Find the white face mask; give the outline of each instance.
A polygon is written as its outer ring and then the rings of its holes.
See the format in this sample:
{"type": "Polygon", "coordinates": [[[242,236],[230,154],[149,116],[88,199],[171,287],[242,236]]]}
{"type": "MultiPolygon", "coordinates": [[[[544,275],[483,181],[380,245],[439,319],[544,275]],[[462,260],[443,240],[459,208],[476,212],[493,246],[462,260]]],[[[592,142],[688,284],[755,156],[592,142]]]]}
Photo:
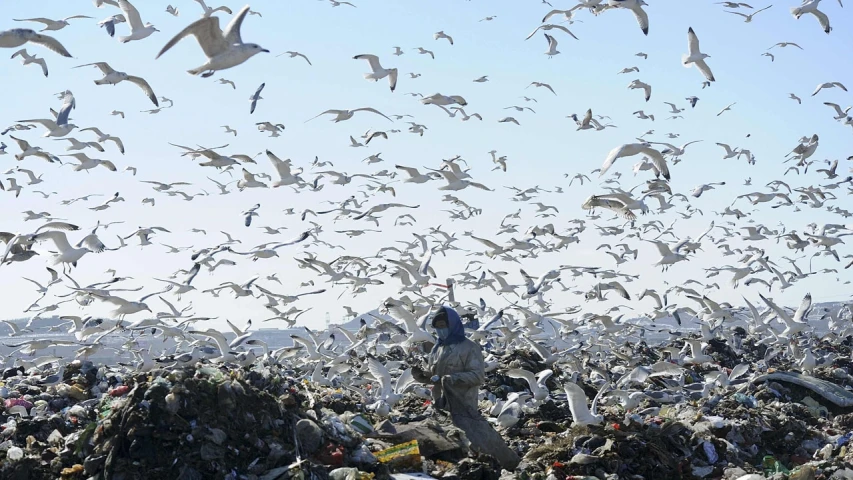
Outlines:
{"type": "Polygon", "coordinates": [[[445,339],[449,336],[449,328],[435,328],[436,332],[440,339],[444,340],[445,339]]]}

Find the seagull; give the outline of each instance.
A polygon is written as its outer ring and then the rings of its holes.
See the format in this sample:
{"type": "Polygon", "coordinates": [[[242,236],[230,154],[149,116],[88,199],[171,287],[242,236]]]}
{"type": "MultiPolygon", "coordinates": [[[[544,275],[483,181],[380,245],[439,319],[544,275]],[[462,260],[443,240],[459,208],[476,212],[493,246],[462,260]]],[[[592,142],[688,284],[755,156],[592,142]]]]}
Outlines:
{"type": "Polygon", "coordinates": [[[377,110],[370,107],[363,107],[350,110],[345,110],[329,109],[306,121],[307,122],[325,114],[333,114],[336,116],[332,121],[336,123],[351,119],[356,112],[363,111],[371,112],[379,115],[393,122],[393,120],[377,110]]]}
{"type": "Polygon", "coordinates": [[[207,6],[204,0],[195,0],[202,8],[204,12],[201,18],[210,17],[214,13],[218,11],[222,11],[228,14],[233,14],[232,10],[226,6],[221,6],[213,8],[207,6]]]}
{"type": "Polygon", "coordinates": [[[802,6],[791,8],[791,13],[797,20],[804,14],[808,13],[814,15],[825,33],[829,34],[832,30],[828,16],[817,8],[821,0],[804,0],[802,6]]]}
{"type": "Polygon", "coordinates": [[[837,87],[841,89],[846,92],[847,88],[843,84],[839,82],[827,82],[818,85],[812,95],[813,96],[817,95],[822,89],[834,88],[837,87]]]}
{"type": "Polygon", "coordinates": [[[45,18],[15,19],[15,21],[23,22],[28,21],[33,22],[37,22],[45,24],[45,28],[42,29],[41,32],[48,31],[55,31],[60,30],[69,25],[68,20],[82,18],[92,19],[92,17],[81,15],[75,15],[58,20],[53,20],[45,18]]]}
{"type": "Polygon", "coordinates": [[[771,58],[771,62],[775,62],[775,56],[772,54],[768,52],[765,52],[761,54],[761,56],[765,56],[771,58]]]}
{"type": "Polygon", "coordinates": [[[480,83],[484,83],[489,81],[487,77],[489,76],[485,75],[473,80],[473,82],[480,83]]]}
{"type": "Polygon", "coordinates": [[[168,5],[166,8],[166,12],[176,17],[179,16],[179,10],[171,5],[168,5]]]}
{"type": "Polygon", "coordinates": [[[105,28],[107,32],[110,37],[114,37],[115,33],[115,25],[121,23],[125,23],[127,18],[122,14],[117,14],[112,16],[98,22],[99,27],[105,28]]]}
{"type": "Polygon", "coordinates": [[[286,54],[289,55],[289,58],[301,57],[310,65],[312,65],[311,61],[308,58],[308,57],[303,54],[299,52],[293,51],[287,51],[284,53],[276,56],[279,57],[286,54]]]}
{"type": "Polygon", "coordinates": [[[88,148],[93,148],[101,152],[105,152],[102,146],[96,142],[79,142],[76,138],[70,137],[68,138],[64,138],[54,139],[57,141],[68,141],[71,143],[67,148],[66,146],[66,151],[81,150],[88,148]]]}
{"type": "Polygon", "coordinates": [[[124,112],[116,110],[113,110],[111,113],[112,116],[121,116],[123,120],[125,117],[125,116],[124,112]]]}
{"type": "Polygon", "coordinates": [[[265,83],[262,83],[257,89],[254,93],[249,99],[251,103],[250,114],[254,113],[258,99],[259,100],[263,98],[260,95],[265,86],[265,83]]]}
{"type": "Polygon", "coordinates": [[[117,37],[119,42],[124,43],[136,40],[141,40],[148,37],[155,32],[160,32],[150,23],[143,24],[138,10],[127,0],[118,0],[118,4],[127,20],[130,30],[130,35],[117,37]]]}
{"type": "Polygon", "coordinates": [[[203,18],[189,25],[171,39],[161,50],[155,58],[159,58],[181,40],[190,35],[194,35],[209,62],[201,66],[187,71],[192,75],[200,75],[204,78],[212,76],[216,71],[228,69],[243,63],[260,52],[269,53],[269,51],[253,43],[243,43],[240,30],[243,22],[249,10],[249,6],[245,5],[229,23],[224,30],[220,30],[218,17],[212,16],[203,18]]]}
{"type": "Polygon", "coordinates": [[[624,74],[634,72],[639,72],[640,71],[638,67],[632,67],[628,68],[624,68],[619,72],[616,73],[618,74],[624,74]]]}
{"type": "Polygon", "coordinates": [[[525,88],[529,88],[531,86],[548,88],[546,89],[550,90],[555,96],[557,95],[553,88],[548,84],[534,81],[525,88]]]}
{"type": "Polygon", "coordinates": [[[604,420],[603,416],[596,413],[598,400],[604,391],[610,384],[606,382],[592,403],[592,410],[587,405],[587,398],[585,393],[581,387],[574,383],[569,382],[564,385],[564,390],[567,396],[567,401],[572,417],[572,426],[577,425],[581,426],[602,424],[604,420]]]}
{"type": "Polygon", "coordinates": [[[708,55],[701,52],[700,53],[699,40],[691,26],[688,30],[688,48],[689,54],[683,55],[682,60],[683,65],[688,69],[693,63],[707,80],[712,82],[715,81],[713,74],[708,66],[703,59],[711,57],[708,55]]]}
{"type": "Polygon", "coordinates": [[[105,247],[94,234],[86,237],[79,243],[76,248],[69,243],[65,232],[57,230],[51,230],[35,234],[29,238],[32,242],[36,242],[50,240],[58,252],[54,257],[52,262],[54,265],[59,264],[76,266],[77,263],[86,253],[104,251],[105,247]],[[87,246],[83,247],[84,243],[87,246]]]}
{"type": "Polygon", "coordinates": [[[715,186],[719,186],[727,184],[725,182],[718,182],[716,183],[702,184],[696,187],[692,190],[691,194],[694,198],[698,198],[706,191],[713,190],[715,186]]]}
{"type": "Polygon", "coordinates": [[[622,8],[631,10],[635,17],[644,35],[648,36],[649,26],[649,21],[647,13],[642,8],[642,6],[649,6],[644,0],[608,0],[608,6],[612,8],[622,8]]]}
{"type": "Polygon", "coordinates": [[[229,126],[228,125],[224,125],[220,127],[223,128],[225,128],[225,133],[233,133],[234,136],[237,136],[237,131],[233,129],[229,126]]]}
{"type": "Polygon", "coordinates": [[[757,10],[750,14],[745,14],[738,12],[731,11],[727,11],[727,13],[729,13],[741,16],[745,18],[745,23],[751,23],[753,16],[759,13],[772,7],[772,5],[771,5],[758,10],[757,10]]]}
{"type": "Polygon", "coordinates": [[[52,37],[40,34],[30,29],[10,29],[12,30],[0,31],[0,48],[17,48],[29,42],[41,45],[65,57],[71,57],[71,55],[61,43],[52,37]]]}
{"type": "Polygon", "coordinates": [[[434,34],[434,40],[438,40],[442,38],[447,39],[451,45],[455,45],[452,37],[444,33],[444,31],[439,31],[434,34]]]}
{"type": "Polygon", "coordinates": [[[744,7],[752,9],[753,7],[745,3],[741,3],[728,1],[724,1],[722,2],[716,2],[716,4],[721,5],[722,5],[726,8],[730,8],[735,9],[742,7],[744,7]]]}
{"type": "Polygon", "coordinates": [[[97,66],[105,76],[101,79],[93,81],[97,85],[115,85],[123,81],[131,82],[141,88],[155,106],[159,106],[158,100],[151,87],[146,80],[140,77],[128,75],[127,73],[114,70],[110,65],[105,62],[97,62],[80,65],[73,68],[78,68],[88,66],[97,66]]]}
{"type": "Polygon", "coordinates": [[[366,60],[369,64],[372,71],[371,73],[364,73],[364,79],[376,81],[388,77],[391,92],[394,92],[397,84],[398,72],[397,68],[386,69],[381,66],[378,56],[370,54],[360,54],[353,57],[353,59],[360,60],[366,60]]]}
{"type": "Polygon", "coordinates": [[[650,98],[652,89],[651,85],[645,83],[637,79],[627,86],[630,89],[644,89],[644,97],[646,102],[648,102],[650,98]]]}
{"type": "Polygon", "coordinates": [[[18,56],[20,56],[22,60],[22,65],[36,64],[40,65],[42,70],[45,77],[48,77],[48,68],[45,59],[41,58],[38,58],[34,55],[29,55],[26,48],[18,50],[10,57],[13,59],[18,56]]]}
{"type": "Polygon", "coordinates": [[[556,49],[558,44],[557,40],[553,37],[545,33],[544,35],[548,43],[548,51],[544,52],[550,58],[557,54],[561,53],[556,49]]]}
{"type": "Polygon", "coordinates": [[[414,49],[419,51],[419,54],[426,55],[426,54],[430,55],[433,60],[435,57],[433,52],[429,50],[427,50],[422,47],[418,47],[414,49]]]}
{"type": "Polygon", "coordinates": [[[81,164],[74,167],[74,171],[90,170],[98,166],[103,166],[114,173],[117,170],[115,164],[107,160],[93,159],[84,153],[75,153],[73,154],[67,154],[61,156],[70,156],[76,158],[81,164]]]}
{"type": "Polygon", "coordinates": [[[769,50],[777,46],[783,48],[789,46],[794,46],[802,50],[804,49],[801,46],[796,43],[790,42],[781,42],[774,45],[767,50],[769,50]]]}
{"type": "Polygon", "coordinates": [[[797,104],[802,104],[802,100],[796,95],[793,93],[788,94],[790,95],[789,98],[797,101],[799,103],[797,104]]]}
{"type": "Polygon", "coordinates": [[[89,127],[79,130],[82,131],[91,131],[98,136],[97,142],[102,143],[107,141],[111,141],[118,147],[120,152],[123,154],[125,153],[125,149],[123,143],[120,138],[104,133],[96,127],[89,127]]]}
{"type": "Polygon", "coordinates": [[[544,24],[539,26],[524,39],[528,40],[534,36],[534,34],[540,30],[544,30],[548,31],[554,29],[561,30],[568,34],[577,40],[579,39],[570,31],[565,27],[560,25],[548,24],[544,24]]]}
{"type": "Polygon", "coordinates": [[[732,109],[730,108],[736,104],[736,102],[730,104],[721,110],[716,116],[719,116],[723,114],[724,112],[729,111],[732,109]]]}

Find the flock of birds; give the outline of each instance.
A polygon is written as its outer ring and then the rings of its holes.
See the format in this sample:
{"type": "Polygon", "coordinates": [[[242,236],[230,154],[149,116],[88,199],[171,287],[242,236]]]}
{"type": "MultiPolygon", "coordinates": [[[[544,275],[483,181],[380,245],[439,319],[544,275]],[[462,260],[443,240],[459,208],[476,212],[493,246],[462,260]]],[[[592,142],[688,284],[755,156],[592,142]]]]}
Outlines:
{"type": "MultiPolygon", "coordinates": [[[[33,339],[5,344],[16,351],[8,359],[38,367],[68,360],[40,355],[54,346],[76,346],[79,359],[107,348],[102,338],[132,332],[127,345],[143,372],[165,364],[189,364],[203,359],[247,366],[260,362],[287,362],[305,369],[310,380],[325,386],[361,371],[361,383],[379,382],[380,388],[364,394],[378,413],[387,415],[406,390],[424,395],[402,363],[385,364],[374,358],[395,347],[435,341],[424,321],[437,304],[448,303],[478,318],[470,337],[503,352],[514,347],[529,349],[547,364],[575,374],[562,382],[576,423],[599,423],[603,417],[588,409],[586,394],[574,382],[582,375],[601,387],[599,398],[610,396],[629,406],[651,394],[631,388],[659,375],[682,381],[666,402],[727,386],[748,372],[748,365],[707,377],[698,392],[684,390],[684,365],[712,362],[703,349],[715,337],[738,341],[724,325],[739,319],[780,354],[792,356],[806,372],[830,360],[815,350],[809,294],[792,314],[770,296],[802,282],[819,287],[833,275],[842,283],[853,259],[843,237],[853,235],[849,202],[853,180],[841,159],[822,159],[817,133],[795,140],[779,174],[804,183],[778,179],[752,187],[752,177],[739,180],[749,189],[733,198],[717,198],[714,213],[694,205],[734,179],[689,186],[679,183],[679,166],[696,140],[677,145],[679,134],[669,133],[665,141],[646,140],[651,130],[630,143],[615,146],[595,170],[573,161],[582,172],[567,173],[555,188],[488,185],[474,173],[481,168],[459,156],[434,163],[434,168],[398,165],[367,173],[347,173],[318,158],[303,165],[279,157],[271,146],[256,156],[224,150],[228,147],[175,146],[180,158],[198,162],[199,176],[181,181],[139,180],[154,190],[150,197],[125,200],[119,191],[92,205],[93,194],[57,201],[68,218],[59,219],[48,212],[24,211],[26,221],[39,222],[38,228],[0,233],[0,276],[27,267],[39,298],[23,311],[30,317],[25,326],[6,320],[12,338],[37,333],[46,317],[59,316],[75,341],[33,339]],[[293,327],[310,308],[300,308],[301,298],[316,295],[345,309],[347,318],[364,316],[343,301],[391,288],[397,292],[376,304],[382,314],[354,333],[338,327],[292,335],[297,346],[272,350],[253,335],[251,319],[242,328],[225,319],[235,337],[195,326],[215,319],[194,314],[186,295],[199,301],[223,295],[265,307],[274,325],[293,327]],[[271,240],[249,248],[232,229],[222,240],[187,218],[187,230],[203,235],[197,245],[176,248],[165,243],[172,231],[156,224],[125,230],[113,242],[111,226],[129,222],[110,215],[120,202],[133,200],[154,209],[165,195],[200,204],[213,194],[187,188],[204,182],[245,207],[234,228],[262,230],[271,240]],[[92,256],[143,255],[165,247],[181,268],[145,279],[120,276],[120,262],[92,284],[74,280],[92,256]],[[669,352],[671,360],[650,365],[634,365],[624,342],[653,332],[680,335],[670,328],[692,328],[701,334],[669,352]],[[483,215],[483,208],[464,196],[474,188],[518,203],[519,210],[507,213],[493,232],[450,229],[483,215]],[[666,270],[684,268],[697,256],[714,256],[719,262],[687,282],[656,286],[625,269],[636,262],[666,270]],[[804,226],[762,224],[769,209],[822,212],[838,221],[804,226]],[[282,210],[279,205],[241,200],[254,189],[278,189],[299,193],[299,206],[282,210]],[[596,192],[579,205],[547,204],[542,196],[601,181],[596,192]],[[398,192],[440,190],[441,211],[395,201],[398,192]],[[572,251],[597,239],[613,265],[589,265],[572,251]],[[134,348],[133,337],[173,338],[175,346],[163,352],[134,348]],[[706,220],[707,228],[694,238],[665,216],[706,220]],[[326,187],[347,193],[324,208],[305,200],[326,187]],[[717,298],[717,276],[742,293],[744,301],[727,302],[717,298]],[[371,255],[355,255],[346,242],[362,235],[375,241],[371,255]],[[82,205],[98,215],[97,225],[85,228],[74,222],[74,209],[82,205]],[[95,303],[111,306],[109,319],[86,315],[95,303]],[[533,273],[527,262],[548,258],[552,268],[533,273]],[[256,275],[252,272],[270,261],[281,274],[256,275]],[[293,216],[290,228],[257,223],[293,216]],[[282,291],[284,278],[301,281],[298,292],[282,291]],[[247,281],[211,281],[198,273],[222,280],[239,270],[247,281]],[[362,364],[348,353],[366,351],[373,356],[362,364]],[[637,188],[622,186],[633,175],[645,179],[637,188]],[[482,297],[476,302],[460,301],[463,296],[482,297]],[[789,255],[771,255],[780,245],[789,255]]],[[[1,132],[13,147],[0,143],[4,211],[11,212],[33,195],[61,198],[61,172],[73,176],[99,167],[117,173],[126,148],[121,138],[94,126],[81,128],[71,122],[78,106],[73,92],[64,90],[50,115],[14,121],[1,132]]],[[[222,75],[271,51],[250,41],[253,22],[267,19],[247,5],[236,12],[199,1],[202,18],[168,27],[170,41],[151,51],[158,59],[180,42],[196,42],[207,61],[186,71],[204,78],[222,75]],[[218,15],[232,16],[223,29],[218,15]]],[[[551,9],[524,41],[545,36],[548,58],[559,55],[558,42],[578,40],[566,25],[631,12],[646,37],[655,18],[643,0],[584,0],[566,10],[551,9]]],[[[65,44],[62,30],[84,28],[91,16],[77,15],[58,20],[46,18],[13,19],[45,26],[39,32],[24,27],[0,31],[0,48],[16,49],[11,58],[39,66],[46,77],[56,55],[66,57],[85,46],[65,44]]],[[[120,43],[160,44],[155,26],[142,20],[151,4],[124,0],[94,0],[111,15],[96,23],[120,43]]],[[[508,375],[528,380],[529,392],[494,401],[494,421],[508,427],[518,420],[520,409],[547,400],[549,371],[510,370],[508,375]]],[[[523,125],[513,115],[491,120],[456,93],[412,94],[422,106],[462,121],[523,125]]],[[[357,117],[387,126],[408,118],[410,138],[429,137],[429,128],[412,117],[365,107],[326,110],[315,115],[339,124],[357,117]]],[[[345,56],[365,62],[365,78],[398,97],[399,68],[389,67],[405,51],[397,45],[384,54],[365,53],[345,56]]],[[[96,85],[134,84],[154,104],[153,115],[176,103],[158,95],[143,76],[117,70],[104,60],[74,65],[99,69],[96,85]]],[[[701,50],[698,32],[688,27],[682,66],[698,70],[696,90],[714,86],[713,58],[701,50]]],[[[820,28],[829,35],[835,5],[808,0],[790,10],[795,19],[814,17],[791,28],[820,28]]],[[[817,86],[813,93],[842,128],[853,127],[849,109],[827,99],[848,89],[835,79],[817,86]]],[[[756,151],[716,142],[729,173],[745,172],[757,162],[756,151]]],[[[570,116],[579,136],[616,127],[611,118],[588,111],[570,116]]],[[[850,335],[851,308],[843,306],[814,314],[828,321],[828,335],[850,335]]],[[[390,127],[348,137],[351,147],[369,149],[407,132],[390,127]]],[[[558,96],[551,84],[532,80],[521,104],[505,107],[515,115],[536,114],[533,92],[558,96]]],[[[505,178],[524,167],[492,149],[490,169],[505,178]]],[[[749,23],[765,9],[738,2],[717,2],[749,23]]],[[[699,96],[689,96],[685,107],[667,101],[673,121],[703,107],[699,96]]],[[[255,126],[273,138],[285,135],[285,124],[262,121],[255,126]]],[[[247,116],[263,104],[264,81],[248,98],[247,116]]],[[[638,103],[651,102],[652,86],[638,79],[627,87],[644,92],[638,103]]],[[[455,49],[454,36],[439,30],[433,39],[455,49]]],[[[180,22],[188,12],[169,5],[165,10],[180,22]]],[[[376,152],[363,160],[368,167],[386,161],[376,152]]],[[[306,54],[289,50],[283,54],[313,64],[306,54]]],[[[434,51],[418,46],[417,53],[439,61],[434,51]]],[[[222,89],[237,90],[236,83],[222,76],[222,89]]],[[[633,116],[654,121],[654,115],[637,109],[633,116]]],[[[238,130],[223,124],[223,135],[238,136],[238,130]]],[[[488,356],[488,369],[500,368],[495,355],[488,356]]],[[[136,166],[126,166],[124,176],[136,178],[136,166]]],[[[780,41],[772,49],[803,46],[780,41]]],[[[476,85],[492,81],[485,75],[472,80],[476,85]]],[[[485,16],[480,22],[499,22],[498,16],[485,16]]],[[[330,0],[332,7],[358,5],[330,0]]],[[[733,111],[734,102],[715,115],[733,111]]],[[[618,74],[640,72],[631,66],[618,74]]]]}

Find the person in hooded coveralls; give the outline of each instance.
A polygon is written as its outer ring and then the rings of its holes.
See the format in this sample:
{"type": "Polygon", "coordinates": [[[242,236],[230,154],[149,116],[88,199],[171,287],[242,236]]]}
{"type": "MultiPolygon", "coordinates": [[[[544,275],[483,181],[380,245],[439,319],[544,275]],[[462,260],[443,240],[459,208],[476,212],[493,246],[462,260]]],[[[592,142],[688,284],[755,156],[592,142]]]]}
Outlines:
{"type": "Polygon", "coordinates": [[[518,455],[506,445],[503,439],[480,413],[478,407],[478,390],[485,382],[484,359],[480,346],[465,336],[464,327],[459,314],[452,308],[442,306],[432,318],[432,325],[436,331],[439,340],[429,355],[429,373],[415,367],[412,371],[414,378],[423,383],[432,383],[436,409],[449,411],[454,425],[464,431],[474,450],[490,455],[497,459],[506,470],[514,470],[520,462],[518,455]]]}

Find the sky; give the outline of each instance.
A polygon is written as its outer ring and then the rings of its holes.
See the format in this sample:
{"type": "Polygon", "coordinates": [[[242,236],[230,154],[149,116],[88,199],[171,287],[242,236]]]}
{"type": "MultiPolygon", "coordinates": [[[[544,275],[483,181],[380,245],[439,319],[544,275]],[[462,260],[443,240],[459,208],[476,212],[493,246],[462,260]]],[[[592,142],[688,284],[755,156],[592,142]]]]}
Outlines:
{"type": "MultiPolygon", "coordinates": [[[[510,282],[520,284],[519,264],[469,255],[485,249],[462,232],[495,239],[502,217],[521,208],[517,239],[531,226],[553,223],[559,232],[570,229],[569,221],[588,215],[579,206],[589,195],[607,192],[591,170],[599,168],[610,150],[652,130],[645,140],[681,144],[695,140],[677,165],[672,165],[672,191],[687,194],[700,183],[727,182],[690,203],[704,213],[684,220],[674,210],[656,214],[657,201],[647,200],[653,212],[639,218],[637,224],[658,220],[673,227],[678,238],[698,237],[713,220],[720,226],[734,218],[716,216],[740,194],[767,190],[765,183],[780,178],[795,187],[830,184],[817,170],[825,159],[839,161],[838,174],[847,176],[853,147],[853,129],[834,120],[826,101],[850,106],[852,94],[836,88],[811,96],[817,84],[836,80],[853,87],[853,64],[843,60],[853,42],[852,15],[832,0],[821,3],[834,28],[827,36],[811,15],[796,20],[788,10],[797,2],[776,3],[749,23],[711,1],[649,0],[650,32],[644,37],[630,11],[612,10],[595,17],[582,8],[567,26],[579,40],[553,29],[561,53],[549,59],[542,31],[525,41],[551,7],[535,0],[354,1],[356,8],[315,0],[255,2],[243,26],[243,39],[272,51],[205,79],[185,73],[206,60],[194,39],[185,39],[156,61],[156,53],[176,33],[202,15],[200,6],[192,0],[175,0],[180,16],[165,13],[166,2],[135,1],[142,17],[161,31],[143,40],[120,44],[95,23],[120,11],[83,1],[48,0],[6,3],[0,30],[40,25],[11,19],[89,15],[52,34],[75,56],[67,59],[34,44],[25,48],[48,61],[50,77],[16,59],[0,60],[0,127],[25,119],[44,118],[61,104],[54,94],[70,88],[78,103],[70,120],[81,128],[95,126],[124,140],[124,156],[108,143],[104,154],[88,150],[91,157],[113,160],[119,171],[76,172],[32,157],[16,162],[17,146],[5,135],[9,155],[0,156],[0,169],[28,168],[43,176],[43,184],[25,187],[19,198],[1,191],[0,231],[32,232],[41,222],[24,222],[24,211],[46,212],[83,227],[68,236],[74,244],[98,222],[124,221],[97,232],[109,248],[141,226],[161,226],[171,231],[151,238],[155,245],[140,247],[135,238],[122,250],[86,255],[71,274],[81,285],[107,280],[110,267],[127,278],[128,299],[158,291],[172,272],[192,265],[187,252],[172,255],[160,244],[197,249],[225,241],[224,230],[243,242],[232,247],[240,252],[264,242],[289,240],[311,226],[283,210],[321,209],[365,190],[363,177],[345,186],[327,184],[319,193],[287,188],[233,190],[225,196],[206,177],[229,182],[240,177],[200,166],[171,144],[211,147],[228,144],[222,153],[255,155],[267,149],[305,169],[303,177],[310,181],[317,175],[309,164],[316,156],[339,172],[370,174],[399,165],[438,168],[442,159],[462,156],[474,180],[495,189],[489,192],[469,188],[455,194],[484,213],[468,221],[451,220],[436,181],[421,185],[394,183],[396,198],[384,193],[368,198],[366,206],[389,202],[419,205],[419,209],[383,212],[380,231],[351,239],[334,231],[376,227],[370,222],[320,217],[321,239],[344,247],[344,251],[304,244],[280,249],[281,258],[250,261],[200,274],[177,306],[192,304],[195,314],[219,318],[200,325],[222,328],[227,317],[236,323],[269,319],[262,300],[201,293],[226,281],[242,283],[258,275],[260,286],[288,295],[327,287],[325,294],[305,297],[292,305],[312,309],[298,323],[319,328],[328,314],[339,322],[345,304],[363,313],[398,293],[399,281],[384,275],[384,284],[354,297],[345,286],[326,285],[321,277],[296,267],[294,259],[312,251],[327,262],[342,254],[370,257],[379,249],[437,226],[456,235],[463,251],[433,258],[438,283],[463,269],[469,260],[484,260],[492,271],[505,271],[510,282]],[[95,86],[100,73],[95,67],[72,68],[99,60],[149,82],[156,94],[175,101],[157,114],[141,113],[155,107],[135,85],[95,86]],[[307,122],[324,110],[369,107],[387,114],[407,114],[428,128],[422,137],[407,131],[408,124],[361,112],[348,122],[332,123],[327,115],[307,122]],[[703,90],[699,71],[681,66],[689,26],[696,32],[717,81],[703,90]],[[409,93],[463,95],[467,114],[480,113],[484,120],[463,122],[432,106],[423,105],[409,93]],[[820,135],[820,144],[807,175],[785,174],[786,156],[802,136],[820,135]],[[369,65],[351,57],[367,53],[378,55],[384,67],[400,69],[397,92],[389,92],[387,81],[364,81],[369,65]],[[526,189],[537,185],[554,193],[543,193],[535,200],[560,209],[554,218],[537,218],[533,204],[513,201],[510,186],[526,189]],[[578,132],[569,115],[590,109],[618,127],[578,132]],[[153,191],[143,180],[192,183],[181,188],[189,194],[209,192],[188,202],[153,191]],[[370,130],[403,130],[362,148],[351,148],[349,139],[370,130]],[[757,164],[724,157],[716,141],[751,150],[757,164]],[[256,122],[284,123],[286,130],[278,139],[257,131],[256,122]],[[88,210],[117,192],[127,201],[100,212],[88,210]],[[653,86],[651,101],[626,86],[636,78],[653,86]],[[491,149],[508,158],[508,171],[492,171],[491,149]],[[262,82],[266,84],[255,114],[249,114],[249,97],[262,82]],[[242,212],[259,202],[261,206],[251,227],[244,227],[242,212]],[[416,225],[393,227],[397,214],[414,214],[416,225]],[[595,181],[569,187],[569,177],[581,172],[595,181]],[[761,54],[783,40],[803,46],[771,49],[775,61],[761,54]],[[105,195],[65,206],[59,201],[88,194],[105,195]],[[665,101],[687,109],[671,121],[665,101]],[[288,227],[278,237],[264,234],[261,226],[288,227]],[[278,55],[289,50],[304,53],[312,62],[278,55]],[[362,159],[380,153],[385,162],[368,166],[362,159]],[[453,37],[454,45],[432,38],[440,30],[453,37]],[[551,84],[556,93],[529,86],[534,81],[551,84]],[[631,113],[642,109],[657,120],[640,120],[631,113]],[[236,90],[215,81],[222,77],[235,81],[236,90]],[[531,107],[536,113],[504,109],[514,105],[531,107]],[[417,53],[416,46],[434,51],[435,59],[417,53]],[[701,99],[692,110],[684,98],[695,95],[701,99]],[[223,124],[238,130],[237,137],[224,133],[223,124]],[[640,72],[617,74],[624,68],[637,66],[640,72]],[[510,115],[521,124],[497,123],[510,115]],[[276,272],[283,285],[264,279],[276,272]],[[33,191],[58,192],[46,199],[33,191]],[[109,115],[114,110],[124,111],[126,118],[109,115]],[[155,207],[140,203],[155,197],[155,207]],[[732,102],[731,112],[716,114],[732,102]],[[395,45],[406,53],[392,56],[395,45]],[[312,279],[317,287],[299,286],[312,279]],[[489,82],[472,82],[486,74],[489,82]]],[[[578,245],[523,261],[523,269],[536,276],[561,265],[599,266],[640,277],[625,284],[634,299],[645,288],[663,289],[692,279],[705,282],[705,268],[736,264],[738,256],[723,257],[713,245],[664,273],[653,264],[660,258],[653,244],[631,240],[641,250],[637,260],[619,265],[596,246],[621,243],[620,237],[598,237],[596,226],[627,226],[604,210],[599,220],[589,220],[578,245]]],[[[46,283],[45,256],[0,268],[0,318],[17,318],[39,296],[27,278],[46,283]]],[[[830,257],[813,258],[814,271],[832,267],[839,272],[813,275],[780,292],[776,286],[769,296],[793,306],[809,291],[818,302],[849,299],[851,272],[830,257]]],[[[758,224],[802,232],[811,223],[852,223],[821,208],[770,208],[766,203],[734,228],[758,224]]],[[[706,290],[710,298],[735,304],[768,291],[761,286],[730,288],[727,273],[706,281],[719,283],[721,290],[706,290]]],[[[546,294],[555,311],[581,304],[586,312],[600,313],[620,301],[590,302],[556,288],[546,294]]],[[[625,191],[642,184],[651,174],[631,172],[639,157],[620,158],[602,181],[619,172],[625,191]]],[[[754,243],[785,269],[794,253],[773,239],[754,243]]],[[[488,292],[460,289],[456,300],[502,306],[511,301],[488,292]]],[[[13,133],[55,154],[62,154],[66,143],[41,138],[42,129],[13,133]]],[[[63,303],[58,314],[104,315],[111,309],[98,302],[88,308],[63,303]]],[[[562,277],[571,290],[589,290],[598,279],[562,277]]],[[[275,173],[264,154],[245,168],[254,173],[275,173]]],[[[638,314],[651,311],[651,300],[628,302],[638,314]]],[[[42,307],[68,288],[55,284],[42,307]]],[[[91,132],[72,132],[71,136],[84,141],[96,140],[91,132]]],[[[811,247],[797,264],[808,273],[811,247]]],[[[850,208],[844,186],[835,205],[850,208]]],[[[736,236],[728,240],[733,249],[750,244],[736,236]]],[[[574,2],[552,2],[555,8],[570,8],[574,2]]],[[[127,24],[119,24],[116,35],[127,35],[127,24]]],[[[745,199],[734,206],[752,212],[745,199]]],[[[223,27],[232,15],[218,13],[223,27]]],[[[151,298],[156,312],[165,305],[151,298]]],[[[236,12],[243,4],[226,2],[236,12]]],[[[853,253],[843,244],[840,255],[853,253]]]]}

